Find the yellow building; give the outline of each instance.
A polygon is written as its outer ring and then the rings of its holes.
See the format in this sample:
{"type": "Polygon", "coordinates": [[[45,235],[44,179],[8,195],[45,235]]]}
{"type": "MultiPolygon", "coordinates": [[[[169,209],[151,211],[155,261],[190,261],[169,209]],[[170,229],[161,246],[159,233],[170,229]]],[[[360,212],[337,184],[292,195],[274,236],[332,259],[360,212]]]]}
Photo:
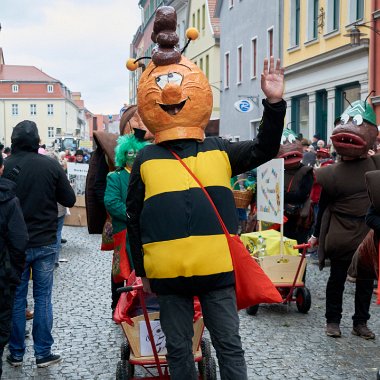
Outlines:
{"type": "Polygon", "coordinates": [[[360,46],[351,46],[349,37],[345,36],[349,33],[354,24],[368,22],[371,18],[371,0],[284,0],[283,25],[284,29],[283,38],[283,63],[286,78],[285,99],[288,103],[287,118],[286,124],[298,133],[302,133],[304,137],[311,139],[314,134],[318,134],[323,140],[328,141],[334,125],[334,121],[347,106],[349,102],[360,99],[364,99],[369,95],[368,75],[369,39],[362,39],[360,46]]]}
{"type": "Polygon", "coordinates": [[[188,26],[197,28],[199,32],[199,36],[197,40],[191,42],[184,53],[185,56],[190,59],[204,72],[208,79],[213,93],[213,108],[211,120],[217,120],[220,116],[220,94],[221,90],[220,63],[220,59],[219,38],[220,34],[219,25],[219,19],[214,17],[216,4],[216,0],[193,0],[189,2],[188,16],[189,14],[188,26]]]}

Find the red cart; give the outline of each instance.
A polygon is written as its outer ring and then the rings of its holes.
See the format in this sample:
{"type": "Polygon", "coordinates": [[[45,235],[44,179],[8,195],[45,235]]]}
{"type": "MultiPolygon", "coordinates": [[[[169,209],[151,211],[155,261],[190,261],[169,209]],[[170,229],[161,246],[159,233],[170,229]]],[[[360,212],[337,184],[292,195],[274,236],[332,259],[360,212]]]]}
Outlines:
{"type": "MultiPolygon", "coordinates": [[[[295,249],[302,249],[302,254],[299,256],[285,256],[281,257],[277,256],[267,256],[259,263],[264,271],[272,281],[283,298],[283,304],[288,304],[291,302],[295,302],[299,312],[306,314],[310,309],[311,305],[311,295],[309,289],[305,286],[304,277],[306,266],[306,252],[310,245],[309,243],[292,246],[295,249]]],[[[258,311],[259,305],[252,305],[245,310],[250,315],[256,315],[258,311]]]]}
{"type": "MultiPolygon", "coordinates": [[[[151,322],[159,318],[159,312],[148,313],[142,289],[142,284],[123,287],[118,289],[119,293],[137,290],[137,292],[143,313],[143,315],[131,318],[127,321],[121,323],[126,339],[121,346],[121,360],[117,363],[116,380],[153,379],[170,379],[168,366],[165,355],[161,355],[158,353],[152,329],[151,322]],[[139,323],[144,320],[145,322],[153,354],[150,356],[142,356],[140,351],[139,328],[139,323]],[[135,366],[141,366],[147,376],[135,376],[135,366]]],[[[211,354],[211,346],[209,340],[202,338],[204,327],[203,318],[201,317],[194,322],[193,352],[194,354],[194,360],[198,365],[199,375],[199,379],[206,380],[216,380],[216,363],[211,354]]]]}

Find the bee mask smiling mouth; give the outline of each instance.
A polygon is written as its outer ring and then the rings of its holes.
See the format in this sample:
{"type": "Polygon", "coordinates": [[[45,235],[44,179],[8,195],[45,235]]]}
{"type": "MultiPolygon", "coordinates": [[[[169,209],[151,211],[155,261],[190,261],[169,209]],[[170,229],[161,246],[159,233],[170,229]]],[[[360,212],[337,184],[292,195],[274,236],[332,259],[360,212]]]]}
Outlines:
{"type": "Polygon", "coordinates": [[[177,104],[159,104],[162,109],[166,112],[171,115],[175,115],[181,111],[185,104],[187,100],[188,99],[186,99],[181,102],[177,104]]]}

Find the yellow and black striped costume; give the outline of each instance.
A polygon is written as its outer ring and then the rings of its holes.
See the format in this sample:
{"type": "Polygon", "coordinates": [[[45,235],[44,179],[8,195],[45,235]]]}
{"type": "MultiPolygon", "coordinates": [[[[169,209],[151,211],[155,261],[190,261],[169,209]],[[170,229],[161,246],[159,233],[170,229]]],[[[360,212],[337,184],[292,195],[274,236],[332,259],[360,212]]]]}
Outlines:
{"type": "Polygon", "coordinates": [[[139,152],[132,169],[127,200],[128,228],[132,253],[137,275],[148,277],[151,281],[152,291],[163,294],[173,293],[194,294],[234,284],[233,270],[227,241],[213,209],[201,189],[182,165],[168,150],[165,145],[169,145],[185,162],[206,188],[214,202],[230,233],[235,235],[238,225],[237,215],[230,184],[231,176],[244,172],[263,163],[276,156],[282,131],[285,103],[279,103],[276,108],[266,105],[260,133],[257,139],[233,144],[221,138],[207,138],[202,142],[191,140],[176,140],[157,145],[150,145],[139,152]]]}

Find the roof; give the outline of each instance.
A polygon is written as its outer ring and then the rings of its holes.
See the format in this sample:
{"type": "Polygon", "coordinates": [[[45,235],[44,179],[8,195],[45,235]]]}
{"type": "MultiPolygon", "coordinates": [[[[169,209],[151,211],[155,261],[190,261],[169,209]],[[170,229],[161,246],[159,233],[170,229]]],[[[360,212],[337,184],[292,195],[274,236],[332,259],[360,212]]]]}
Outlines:
{"type": "Polygon", "coordinates": [[[220,21],[218,17],[215,17],[215,12],[217,4],[217,0],[208,0],[208,5],[211,23],[213,29],[214,37],[219,38],[220,36],[220,21]]]}
{"type": "Polygon", "coordinates": [[[0,72],[0,80],[5,81],[33,82],[60,82],[55,79],[44,73],[44,72],[33,66],[6,65],[2,65],[0,72]]]}

